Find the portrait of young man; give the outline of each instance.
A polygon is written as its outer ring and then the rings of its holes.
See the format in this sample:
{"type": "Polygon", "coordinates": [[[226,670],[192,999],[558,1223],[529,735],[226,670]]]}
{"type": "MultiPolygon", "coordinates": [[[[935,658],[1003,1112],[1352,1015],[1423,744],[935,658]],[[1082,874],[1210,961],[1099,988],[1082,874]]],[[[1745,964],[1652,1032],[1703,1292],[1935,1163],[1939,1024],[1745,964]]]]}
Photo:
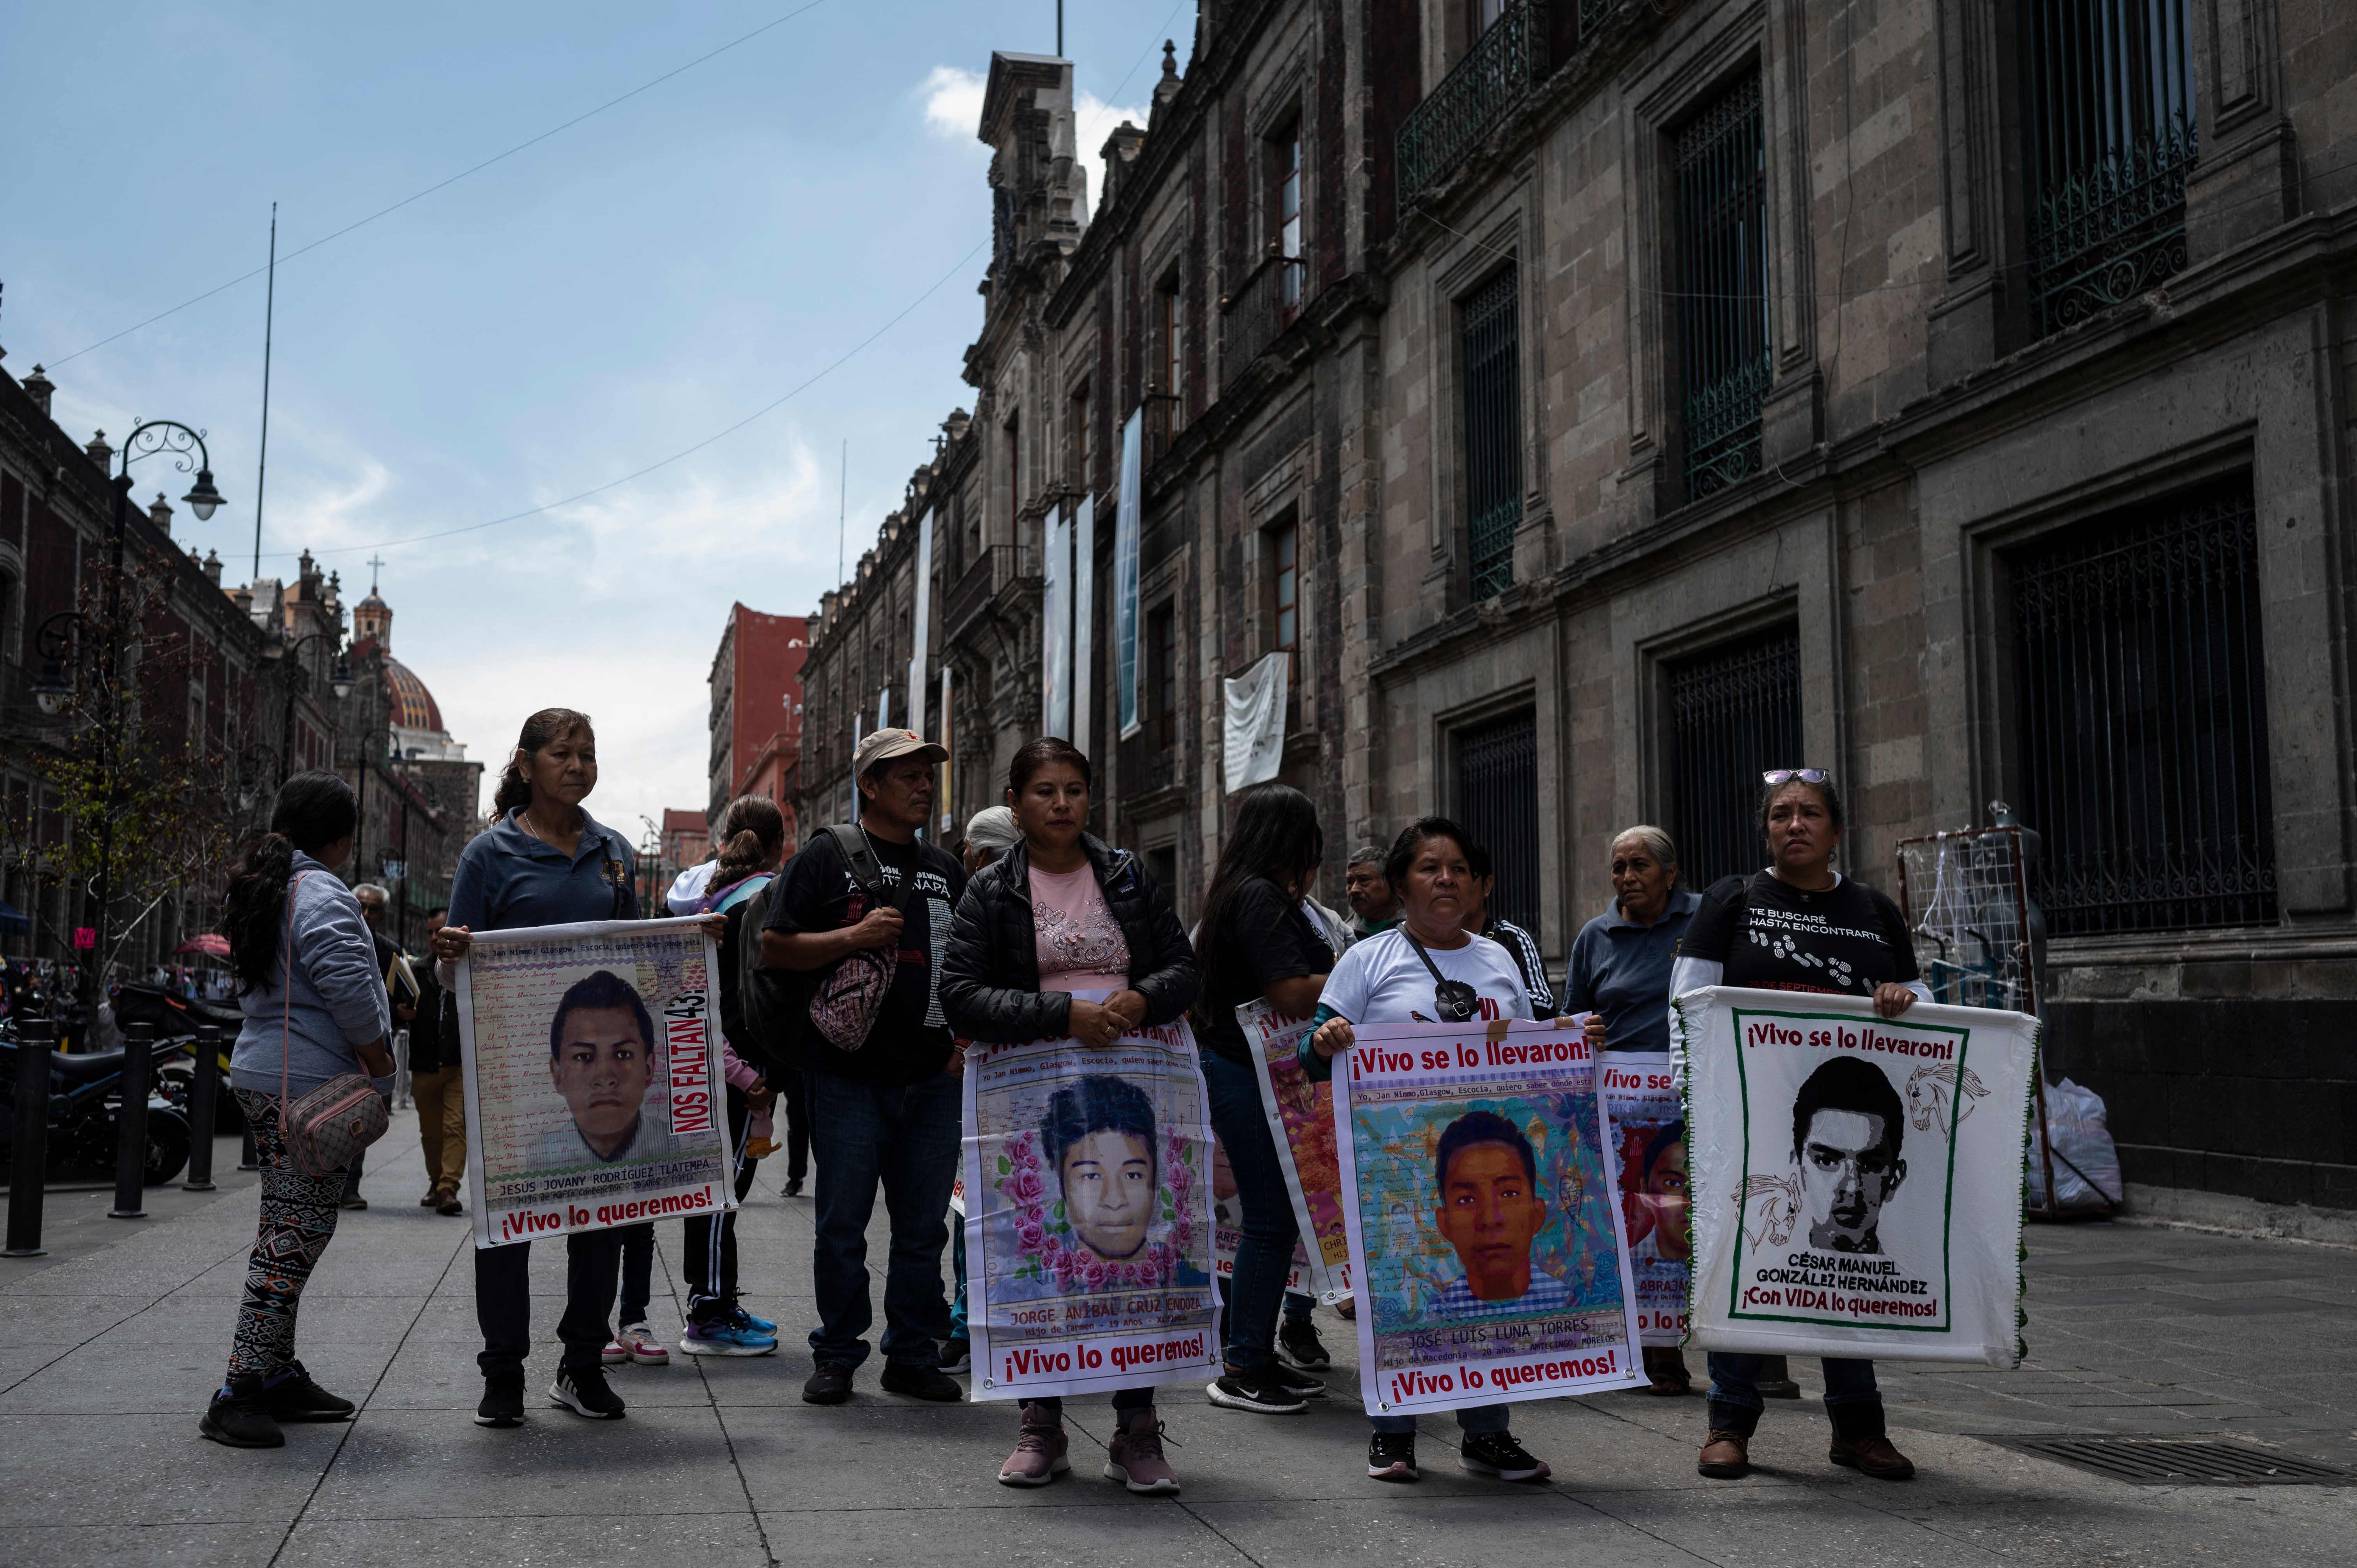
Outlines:
{"type": "Polygon", "coordinates": [[[1476,1109],[1456,1119],[1441,1134],[1436,1154],[1437,1227],[1455,1251],[1464,1273],[1444,1286],[1434,1310],[1438,1316],[1498,1316],[1565,1307],[1572,1296],[1567,1283],[1534,1266],[1533,1242],[1546,1223],[1547,1214],[1531,1141],[1505,1117],[1476,1109]]]}
{"type": "Polygon", "coordinates": [[[632,984],[608,970],[585,976],[566,991],[550,1023],[551,1080],[570,1112],[569,1122],[544,1137],[539,1164],[544,1168],[611,1162],[657,1153],[668,1138],[663,1129],[647,1125],[643,1109],[653,1073],[655,1029],[646,1005],[632,984]]]}
{"type": "Polygon", "coordinates": [[[1796,1095],[1792,1114],[1793,1145],[1811,1248],[1845,1253],[1878,1254],[1883,1251],[1878,1230],[1883,1208],[1902,1185],[1908,1169],[1900,1155],[1905,1112],[1898,1091],[1882,1070],[1859,1058],[1841,1057],[1827,1060],[1811,1074],[1796,1095]]]}

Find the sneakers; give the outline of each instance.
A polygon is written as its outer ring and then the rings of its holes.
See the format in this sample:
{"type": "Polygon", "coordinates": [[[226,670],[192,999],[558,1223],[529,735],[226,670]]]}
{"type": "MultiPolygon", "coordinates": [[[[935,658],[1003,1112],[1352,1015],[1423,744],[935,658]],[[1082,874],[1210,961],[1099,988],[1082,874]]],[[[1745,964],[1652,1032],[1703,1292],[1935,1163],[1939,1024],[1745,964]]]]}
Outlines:
{"type": "Polygon", "coordinates": [[[779,1348],[774,1332],[761,1332],[748,1316],[740,1313],[718,1316],[706,1319],[690,1317],[679,1345],[684,1353],[694,1356],[752,1357],[771,1354],[779,1348]]]}
{"type": "Polygon", "coordinates": [[[1377,1431],[1372,1434],[1368,1452],[1367,1475],[1372,1478],[1388,1482],[1411,1483],[1420,1479],[1415,1455],[1415,1434],[1412,1432],[1397,1433],[1377,1431]]]}
{"type": "Polygon", "coordinates": [[[584,1418],[598,1420],[619,1420],[626,1414],[625,1402],[609,1389],[602,1366],[561,1368],[548,1393],[553,1403],[567,1408],[584,1418]]]}
{"type": "Polygon", "coordinates": [[[956,1337],[942,1341],[940,1357],[941,1369],[948,1375],[971,1371],[971,1356],[970,1338],[963,1337],[956,1337]]]}
{"type": "Polygon", "coordinates": [[[1069,1471],[1068,1440],[1060,1423],[1060,1414],[1037,1402],[1026,1402],[1021,1404],[1017,1445],[1002,1466],[997,1478],[1004,1486],[1039,1487],[1049,1484],[1056,1475],[1069,1471]]]}
{"type": "Polygon", "coordinates": [[[1124,1482],[1128,1491],[1142,1495],[1174,1495],[1182,1488],[1165,1456],[1162,1443],[1163,1425],[1152,1406],[1122,1412],[1116,1431],[1108,1445],[1108,1456],[1102,1472],[1105,1478],[1124,1482]]]}
{"type": "Polygon", "coordinates": [[[350,1419],[356,1408],[351,1402],[331,1394],[310,1379],[301,1361],[291,1361],[280,1374],[263,1382],[261,1393],[263,1405],[278,1423],[339,1422],[350,1419]]]}
{"type": "Polygon", "coordinates": [[[1228,1371],[1206,1387],[1209,1402],[1222,1408],[1263,1413],[1299,1413],[1306,1410],[1306,1396],[1286,1385],[1289,1375],[1272,1366],[1243,1372],[1228,1371]]]}
{"type": "Polygon", "coordinates": [[[1295,1367],[1312,1371],[1330,1369],[1333,1362],[1313,1322],[1307,1318],[1286,1320],[1281,1325],[1276,1338],[1277,1348],[1295,1367]]]}
{"type": "Polygon", "coordinates": [[[735,1320],[741,1326],[748,1326],[759,1333],[775,1336],[778,1326],[776,1322],[746,1311],[737,1304],[731,1308],[735,1320]]]}
{"type": "Polygon", "coordinates": [[[853,1369],[841,1363],[820,1362],[803,1388],[802,1398],[807,1403],[831,1405],[844,1403],[852,1396],[853,1369]]]}
{"type": "Polygon", "coordinates": [[[648,1366],[663,1367],[668,1365],[668,1351],[656,1337],[650,1325],[642,1321],[624,1327],[600,1351],[600,1363],[610,1366],[631,1362],[648,1366]]]}
{"type": "Polygon", "coordinates": [[[1525,1451],[1508,1431],[1465,1434],[1460,1444],[1460,1466],[1468,1471],[1492,1476],[1507,1481],[1543,1481],[1552,1474],[1549,1466],[1525,1451]]]}
{"type": "Polygon", "coordinates": [[[887,1391],[937,1402],[959,1402],[964,1398],[964,1389],[935,1367],[923,1367],[887,1360],[880,1378],[880,1385],[887,1391]]]}
{"type": "Polygon", "coordinates": [[[1264,1369],[1269,1379],[1288,1392],[1305,1400],[1328,1397],[1328,1386],[1322,1380],[1288,1368],[1281,1361],[1273,1359],[1264,1369]]]}
{"type": "Polygon", "coordinates": [[[521,1371],[501,1377],[487,1378],[485,1391],[475,1418],[477,1425],[494,1428],[511,1428],[522,1424],[524,1379],[521,1371]]]}
{"type": "Polygon", "coordinates": [[[215,1393],[199,1424],[200,1435],[225,1445],[244,1448],[282,1447],[285,1440],[278,1422],[266,1408],[260,1379],[245,1378],[231,1380],[215,1393]]]}

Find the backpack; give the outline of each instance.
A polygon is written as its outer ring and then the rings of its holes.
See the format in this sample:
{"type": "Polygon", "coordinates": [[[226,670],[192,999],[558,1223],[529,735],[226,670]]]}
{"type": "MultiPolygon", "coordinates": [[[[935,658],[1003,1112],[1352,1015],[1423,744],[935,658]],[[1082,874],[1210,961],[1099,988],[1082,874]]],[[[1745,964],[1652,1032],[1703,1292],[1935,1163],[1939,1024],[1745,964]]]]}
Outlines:
{"type": "MultiPolygon", "coordinates": [[[[738,947],[738,1004],[755,1053],[771,1059],[755,1065],[801,1071],[812,1035],[838,1051],[856,1051],[864,1045],[896,975],[898,954],[862,949],[821,970],[802,974],[762,963],[759,933],[767,925],[770,898],[779,885],[774,879],[746,901],[744,921],[752,940],[740,936],[738,947]]],[[[834,839],[868,908],[880,905],[902,910],[914,878],[897,891],[888,886],[863,831],[852,824],[834,824],[823,830],[834,839]]]]}

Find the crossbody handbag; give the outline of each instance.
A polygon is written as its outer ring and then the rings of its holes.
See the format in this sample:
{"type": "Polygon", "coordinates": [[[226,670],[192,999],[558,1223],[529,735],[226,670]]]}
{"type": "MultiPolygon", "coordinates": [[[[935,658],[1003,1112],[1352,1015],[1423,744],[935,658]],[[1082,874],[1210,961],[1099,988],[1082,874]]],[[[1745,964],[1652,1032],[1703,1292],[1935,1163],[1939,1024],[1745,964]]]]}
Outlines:
{"type": "Polygon", "coordinates": [[[1403,935],[1431,974],[1436,983],[1435,1004],[1439,1021],[1456,1023],[1470,1021],[1478,1010],[1480,997],[1474,987],[1467,983],[1445,977],[1417,939],[1403,930],[1403,935]]]}
{"type": "MultiPolygon", "coordinates": [[[[817,982],[811,997],[808,1017],[820,1036],[837,1050],[853,1053],[864,1045],[893,983],[898,966],[898,952],[861,948],[839,961],[817,982]]],[[[832,824],[825,830],[835,841],[849,865],[850,874],[869,908],[880,904],[903,913],[914,881],[914,866],[898,889],[888,886],[863,830],[853,824],[832,824]]]]}
{"type": "Polygon", "coordinates": [[[291,1052],[292,936],[296,895],[308,871],[296,877],[288,889],[286,928],[283,939],[285,974],[282,1013],[282,1090],[280,1100],[280,1131],[288,1156],[302,1175],[322,1179],[343,1172],[361,1152],[382,1137],[389,1126],[389,1108],[368,1077],[359,1073],[339,1073],[298,1101],[289,1102],[291,1052]]]}

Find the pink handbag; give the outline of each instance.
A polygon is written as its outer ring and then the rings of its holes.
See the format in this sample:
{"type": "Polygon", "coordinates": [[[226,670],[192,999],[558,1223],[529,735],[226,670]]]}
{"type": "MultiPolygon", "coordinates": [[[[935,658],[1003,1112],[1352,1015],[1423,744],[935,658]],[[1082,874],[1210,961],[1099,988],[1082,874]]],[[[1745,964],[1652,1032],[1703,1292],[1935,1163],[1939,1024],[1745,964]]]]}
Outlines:
{"type": "Polygon", "coordinates": [[[389,1106],[366,1076],[357,1073],[339,1074],[293,1105],[288,1103],[291,1047],[292,929],[296,893],[307,872],[297,877],[288,889],[286,930],[283,938],[285,980],[282,1011],[282,1080],[280,1128],[285,1146],[296,1169],[308,1177],[325,1178],[343,1172],[361,1151],[381,1138],[389,1127],[389,1106]]]}

